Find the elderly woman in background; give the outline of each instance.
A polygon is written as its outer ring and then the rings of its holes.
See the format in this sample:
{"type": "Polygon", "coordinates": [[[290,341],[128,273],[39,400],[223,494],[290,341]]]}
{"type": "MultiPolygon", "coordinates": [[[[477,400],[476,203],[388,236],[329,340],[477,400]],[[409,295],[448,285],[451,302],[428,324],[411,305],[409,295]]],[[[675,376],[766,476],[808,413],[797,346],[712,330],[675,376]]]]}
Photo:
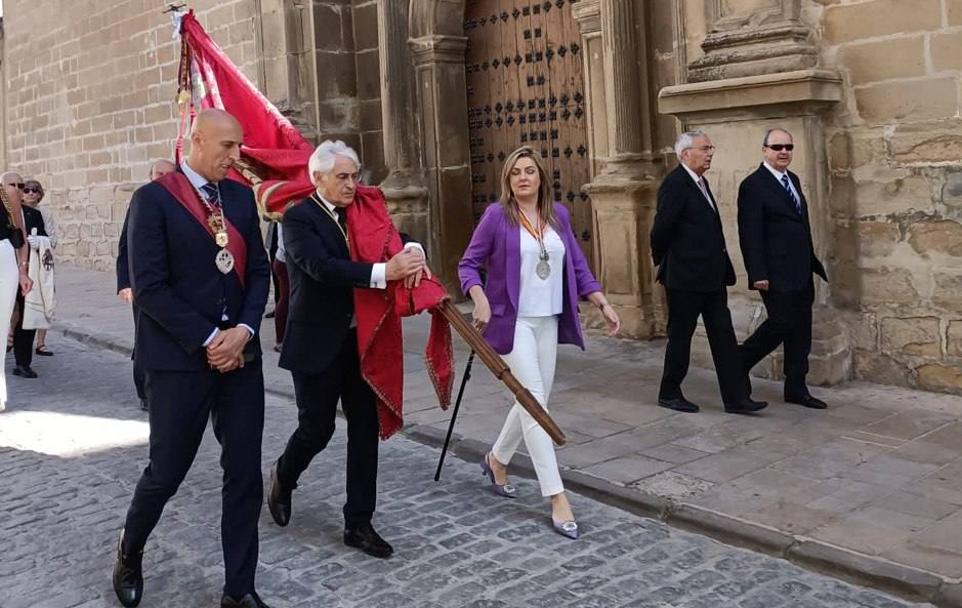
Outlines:
{"type": "MultiPolygon", "coordinates": [[[[474,321],[494,350],[501,354],[522,385],[546,408],[554,377],[558,343],[574,344],[585,349],[578,313],[578,297],[586,298],[600,309],[612,336],[619,331],[620,321],[592,274],[571,227],[567,208],[552,200],[549,177],[536,151],[526,146],[514,151],[506,160],[502,171],[500,201],[487,206],[458,267],[462,290],[474,301],[474,321]],[[480,280],[482,267],[487,271],[486,285],[480,280]]],[[[480,465],[496,494],[512,499],[517,493],[507,480],[507,466],[523,439],[533,464],[543,496],[550,498],[553,530],[569,538],[578,539],[579,529],[565,494],[551,438],[519,404],[515,402],[491,451],[486,454],[480,465]]]]}
{"type": "MultiPolygon", "coordinates": [[[[38,180],[25,180],[23,192],[23,204],[40,211],[51,248],[57,248],[58,237],[55,217],[48,207],[39,207],[45,193],[42,186],[38,180]]],[[[37,329],[35,354],[42,356],[53,356],[53,352],[47,349],[45,342],[47,329],[37,329]]]]}

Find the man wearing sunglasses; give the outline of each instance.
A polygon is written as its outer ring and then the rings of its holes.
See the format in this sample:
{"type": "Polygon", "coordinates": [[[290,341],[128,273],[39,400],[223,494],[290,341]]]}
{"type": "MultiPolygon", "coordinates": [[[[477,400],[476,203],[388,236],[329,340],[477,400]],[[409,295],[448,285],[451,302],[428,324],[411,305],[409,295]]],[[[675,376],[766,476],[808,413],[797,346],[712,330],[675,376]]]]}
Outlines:
{"type": "Polygon", "coordinates": [[[768,317],[738,349],[746,372],[784,343],[784,400],[788,402],[815,409],[826,409],[827,403],[810,395],[806,382],[812,335],[812,307],[814,299],[814,273],[827,281],[826,271],[814,252],[807,204],[798,176],[787,169],[793,160],[794,143],[790,132],[780,128],[772,128],[765,135],[762,147],[764,160],[758,169],[740,183],[737,206],[740,243],[751,289],[760,291],[768,317]]]}

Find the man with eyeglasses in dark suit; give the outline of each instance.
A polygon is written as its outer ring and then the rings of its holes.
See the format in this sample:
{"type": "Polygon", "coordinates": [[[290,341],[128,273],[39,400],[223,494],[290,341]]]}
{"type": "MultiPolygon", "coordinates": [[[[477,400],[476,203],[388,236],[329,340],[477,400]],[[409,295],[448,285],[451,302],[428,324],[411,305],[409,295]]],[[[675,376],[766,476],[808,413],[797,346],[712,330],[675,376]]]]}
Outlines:
{"type": "Polygon", "coordinates": [[[658,405],[676,411],[690,413],[699,412],[699,406],[686,399],[680,389],[690,363],[690,344],[700,315],[704,322],[725,411],[731,413],[746,414],[762,410],[768,403],[752,401],[747,393],[748,380],[738,360],[738,348],[727,300],[727,286],[735,284],[735,274],[727,249],[718,207],[704,174],[710,168],[715,149],[707,135],[700,131],[683,132],[675,142],[675,152],[680,164],[664,178],[657,195],[657,210],[650,237],[653,261],[658,267],[657,280],[666,287],[668,306],[668,337],[663,374],[659,390],[658,405]]]}
{"type": "Polygon", "coordinates": [[[751,289],[760,291],[768,317],[739,348],[743,366],[746,373],[780,345],[784,343],[784,401],[815,409],[826,409],[827,403],[810,395],[806,382],[812,335],[812,307],[814,299],[814,274],[827,281],[826,271],[814,251],[807,203],[797,175],[787,169],[793,160],[794,143],[791,134],[781,127],[766,131],[762,147],[764,160],[757,170],[741,182],[738,195],[738,219],[740,243],[751,289]]]}

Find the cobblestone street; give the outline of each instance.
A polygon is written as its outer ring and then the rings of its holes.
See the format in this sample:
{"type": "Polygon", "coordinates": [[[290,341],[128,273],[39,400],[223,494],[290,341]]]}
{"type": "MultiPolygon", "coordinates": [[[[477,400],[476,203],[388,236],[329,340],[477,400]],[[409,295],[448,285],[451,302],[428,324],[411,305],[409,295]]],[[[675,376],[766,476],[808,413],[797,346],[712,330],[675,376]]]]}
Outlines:
{"type": "MultiPolygon", "coordinates": [[[[889,608],[917,605],[801,569],[786,561],[735,548],[573,494],[572,501],[583,530],[582,540],[570,542],[549,530],[547,509],[533,480],[515,478],[522,498],[508,502],[484,490],[477,465],[451,457],[439,484],[432,481],[438,451],[399,437],[382,444],[379,507],[375,525],[396,548],[396,557],[382,562],[345,547],[340,541],[345,439],[340,428],[333,442],[311,465],[294,497],[294,517],[289,528],[278,528],[263,510],[258,588],[272,607],[416,607],[421,608],[580,607],[772,608],[858,607],[889,608]]],[[[120,523],[146,453],[147,424],[133,394],[129,363],[122,355],[89,347],[53,334],[50,343],[57,356],[35,363],[40,379],[28,380],[8,375],[11,398],[8,411],[0,417],[0,450],[4,516],[0,520],[0,602],[2,608],[52,608],[116,606],[109,580],[120,523]]],[[[167,509],[145,552],[145,607],[217,606],[223,578],[219,535],[220,491],[219,448],[209,432],[189,476],[167,509]]],[[[264,447],[265,471],[293,427],[295,408],[288,400],[268,395],[264,447]]]]}

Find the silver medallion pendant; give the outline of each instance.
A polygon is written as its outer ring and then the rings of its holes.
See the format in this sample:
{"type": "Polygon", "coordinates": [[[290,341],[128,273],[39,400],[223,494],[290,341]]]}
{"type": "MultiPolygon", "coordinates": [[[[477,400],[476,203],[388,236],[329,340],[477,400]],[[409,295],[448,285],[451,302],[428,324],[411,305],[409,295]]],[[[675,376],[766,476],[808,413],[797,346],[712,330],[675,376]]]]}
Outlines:
{"type": "Polygon", "coordinates": [[[215,257],[215,264],[219,271],[226,275],[234,269],[235,262],[234,257],[228,249],[220,249],[215,257]]]}
{"type": "Polygon", "coordinates": [[[536,267],[536,273],[539,278],[545,280],[550,276],[551,270],[550,265],[546,259],[541,259],[538,263],[536,267]]]}

